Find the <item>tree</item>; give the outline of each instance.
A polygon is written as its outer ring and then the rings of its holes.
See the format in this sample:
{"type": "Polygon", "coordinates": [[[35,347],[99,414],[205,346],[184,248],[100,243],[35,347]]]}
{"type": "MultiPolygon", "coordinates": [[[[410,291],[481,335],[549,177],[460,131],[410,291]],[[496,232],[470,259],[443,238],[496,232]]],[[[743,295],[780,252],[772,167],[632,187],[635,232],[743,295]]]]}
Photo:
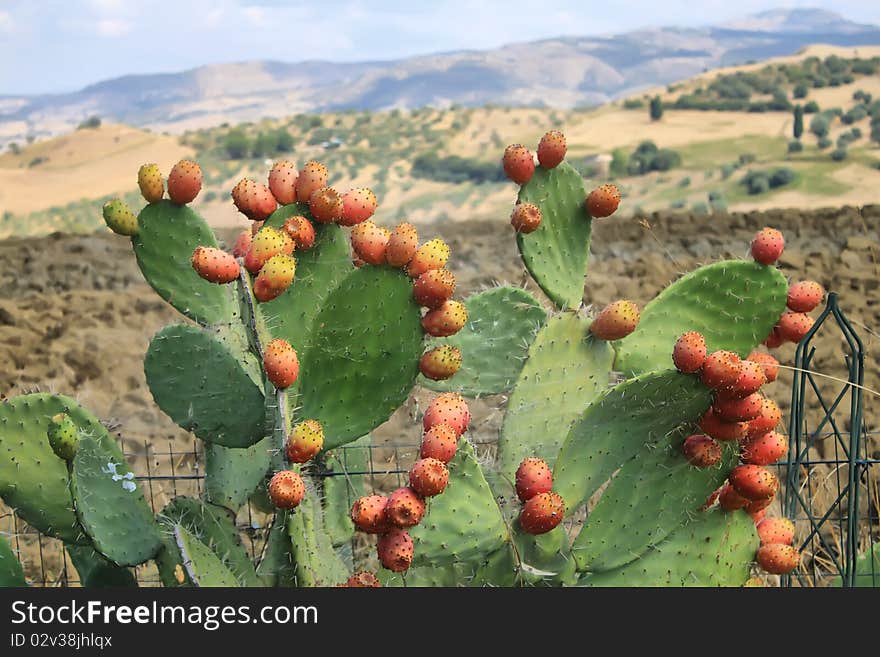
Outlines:
{"type": "Polygon", "coordinates": [[[800,139],[803,133],[804,127],[803,117],[804,117],[803,107],[800,104],[794,107],[794,118],[793,135],[795,139],[800,139]]]}
{"type": "Polygon", "coordinates": [[[651,99],[649,111],[651,120],[654,121],[659,121],[663,114],[663,107],[662,102],[659,96],[655,96],[655,97],[651,99]]]}
{"type": "Polygon", "coordinates": [[[228,132],[224,140],[224,148],[227,154],[230,159],[241,159],[246,156],[249,149],[249,140],[243,130],[236,128],[228,132]]]}
{"type": "Polygon", "coordinates": [[[828,136],[830,128],[829,121],[827,117],[821,114],[817,114],[812,120],[810,126],[810,131],[819,138],[823,138],[828,136]]]}
{"type": "Polygon", "coordinates": [[[808,94],[808,89],[807,85],[803,83],[800,83],[795,86],[793,91],[793,95],[795,99],[800,99],[805,98],[808,94]]]}

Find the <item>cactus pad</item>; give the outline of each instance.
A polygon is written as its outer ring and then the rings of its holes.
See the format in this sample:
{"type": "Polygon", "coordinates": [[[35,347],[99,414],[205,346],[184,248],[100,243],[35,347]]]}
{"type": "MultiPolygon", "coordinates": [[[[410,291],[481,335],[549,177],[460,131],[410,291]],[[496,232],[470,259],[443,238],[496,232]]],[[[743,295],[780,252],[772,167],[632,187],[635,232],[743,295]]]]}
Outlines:
{"type": "Polygon", "coordinates": [[[274,447],[272,439],[267,437],[247,448],[230,448],[210,443],[205,443],[205,467],[204,494],[206,501],[236,512],[254,492],[265,477],[270,466],[272,451],[274,447]]]}
{"type": "Polygon", "coordinates": [[[90,588],[131,588],[139,586],[132,572],[129,568],[116,565],[89,546],[68,545],[66,548],[71,561],[79,575],[81,587],[90,588]]]}
{"type": "Polygon", "coordinates": [[[574,585],[577,580],[576,565],[569,548],[569,539],[564,527],[560,526],[549,532],[539,535],[529,535],[517,530],[514,536],[516,549],[515,554],[519,581],[532,585],[574,585]]]}
{"type": "Polygon", "coordinates": [[[350,541],[354,533],[354,526],[350,517],[350,510],[354,500],[367,494],[366,483],[370,469],[370,453],[371,437],[367,435],[348,445],[333,451],[327,455],[326,463],[327,471],[333,475],[323,478],[324,492],[325,525],[333,546],[340,546],[350,541]]]}
{"type": "Polygon", "coordinates": [[[288,530],[288,514],[280,510],[274,517],[256,572],[262,586],[295,586],[295,567],[291,559],[291,542],[288,530]]]}
{"type": "Polygon", "coordinates": [[[504,393],[512,388],[524,365],[529,347],[537,332],[546,321],[546,313],[535,298],[523,289],[512,287],[497,287],[469,297],[464,301],[468,314],[468,321],[460,332],[450,337],[432,341],[431,345],[448,344],[459,348],[463,356],[462,368],[449,380],[435,381],[422,377],[418,380],[422,386],[438,391],[455,391],[468,396],[486,395],[504,393]]]}
{"type": "Polygon", "coordinates": [[[4,536],[0,535],[0,588],[20,587],[27,586],[22,567],[20,562],[4,536]]]}
{"type": "Polygon", "coordinates": [[[235,576],[211,550],[184,527],[176,524],[173,529],[174,539],[178,549],[183,558],[183,564],[188,580],[198,587],[238,587],[239,584],[235,576]]]}
{"type": "Polygon", "coordinates": [[[330,537],[324,526],[323,513],[317,493],[311,483],[307,481],[305,498],[299,506],[289,514],[288,527],[292,548],[292,554],[295,565],[297,585],[306,587],[329,586],[344,582],[349,576],[348,570],[333,548],[330,537]]]}

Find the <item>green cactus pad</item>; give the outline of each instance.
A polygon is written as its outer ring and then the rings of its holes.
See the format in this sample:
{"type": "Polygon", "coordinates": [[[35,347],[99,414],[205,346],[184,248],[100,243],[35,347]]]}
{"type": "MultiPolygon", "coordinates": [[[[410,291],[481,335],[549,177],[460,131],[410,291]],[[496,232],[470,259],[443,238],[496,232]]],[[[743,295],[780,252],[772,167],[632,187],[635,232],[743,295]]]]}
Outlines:
{"type": "Polygon", "coordinates": [[[74,499],[77,517],[98,551],[117,565],[130,566],[142,563],[156,554],[162,543],[162,538],[149,507],[134,479],[134,475],[118,447],[114,443],[105,444],[97,437],[81,431],[78,450],[70,468],[70,489],[74,499]]]}
{"type": "Polygon", "coordinates": [[[21,587],[27,586],[27,584],[20,561],[4,536],[0,535],[0,588],[21,587]]]}
{"type": "Polygon", "coordinates": [[[585,212],[585,191],[581,175],[566,162],[552,169],[537,168],[531,179],[519,192],[518,202],[534,204],[540,208],[542,215],[541,227],[529,234],[517,233],[517,243],[524,263],[535,280],[551,300],[561,308],[575,309],[581,304],[584,290],[584,280],[587,271],[592,219],[585,212]]]}
{"type": "Polygon", "coordinates": [[[594,400],[572,426],[558,456],[554,470],[554,488],[565,500],[567,513],[572,513],[594,493],[617,469],[647,446],[661,441],[684,427],[692,425],[711,404],[711,392],[695,377],[672,370],[665,370],[646,374],[624,382],[606,391],[594,400]]]}
{"type": "Polygon", "coordinates": [[[274,445],[270,436],[247,448],[230,448],[210,443],[205,444],[205,465],[204,498],[210,503],[224,507],[236,513],[263,481],[270,466],[274,445]]]}
{"type": "Polygon", "coordinates": [[[299,506],[289,514],[288,527],[295,567],[297,585],[305,587],[326,587],[345,582],[349,576],[348,570],[333,548],[330,537],[324,526],[323,513],[317,493],[311,483],[307,481],[305,498],[299,506]]]}
{"type": "Polygon", "coordinates": [[[175,525],[173,529],[174,539],[178,549],[183,558],[183,565],[189,580],[196,587],[238,587],[239,583],[235,576],[223,563],[219,557],[212,552],[210,548],[200,541],[182,525],[175,525]]]}
{"type": "Polygon", "coordinates": [[[379,569],[377,577],[383,587],[400,587],[431,588],[444,587],[449,588],[463,586],[467,586],[465,576],[472,570],[464,564],[446,564],[433,566],[412,567],[403,573],[392,572],[383,568],[379,569]]]}
{"type": "Polygon", "coordinates": [[[322,423],[325,435],[324,448],[330,450],[365,435],[388,418],[409,395],[418,373],[418,361],[424,348],[419,308],[412,299],[412,281],[402,271],[384,267],[365,266],[352,272],[328,297],[316,318],[311,346],[300,353],[299,394],[293,404],[299,419],[315,418],[322,423]]]}
{"type": "Polygon", "coordinates": [[[466,562],[479,561],[486,555],[498,549],[508,538],[508,530],[492,492],[477,461],[471,444],[464,437],[459,443],[457,454],[449,464],[449,483],[443,494],[429,499],[427,511],[421,523],[409,530],[414,542],[414,565],[432,565],[453,562],[466,562]]]}
{"type": "Polygon", "coordinates": [[[291,558],[291,542],[288,530],[288,514],[280,510],[275,516],[272,522],[267,540],[256,571],[262,586],[274,587],[279,586],[289,587],[296,585],[296,578],[295,567],[291,558]]]}
{"type": "Polygon", "coordinates": [[[60,413],[67,413],[81,432],[97,437],[105,449],[115,449],[115,444],[97,418],[69,397],[38,393],[15,397],[0,403],[0,495],[7,505],[17,510],[23,519],[39,531],[68,543],[89,544],[77,520],[70,491],[67,464],[53,453],[46,434],[52,417],[60,413]]]}
{"type": "Polygon", "coordinates": [[[524,365],[529,347],[538,331],[546,322],[546,313],[535,298],[523,289],[512,287],[497,287],[469,297],[464,301],[468,314],[468,321],[460,332],[448,338],[432,340],[428,347],[447,344],[460,348],[463,358],[462,366],[450,380],[434,381],[421,376],[419,380],[420,385],[438,391],[455,391],[468,396],[477,396],[504,393],[512,388],[524,365]]]}
{"type": "Polygon", "coordinates": [[[513,536],[516,548],[515,557],[517,563],[518,579],[523,583],[531,585],[574,585],[577,581],[576,564],[570,550],[568,535],[564,527],[560,526],[549,532],[539,535],[529,535],[517,530],[513,536]]]}
{"type": "Polygon", "coordinates": [[[133,588],[139,586],[130,568],[119,566],[113,563],[89,546],[82,546],[70,545],[66,547],[69,556],[79,576],[81,586],[85,588],[133,588]]]}
{"type": "Polygon", "coordinates": [[[678,435],[672,441],[647,446],[635,457],[621,467],[590,514],[571,548],[579,570],[599,572],[617,568],[639,557],[697,514],[697,510],[711,493],[721,485],[738,461],[738,451],[734,445],[726,445],[722,461],[713,468],[698,468],[690,465],[680,451],[682,436],[678,435]]]}
{"type": "Polygon", "coordinates": [[[367,494],[366,487],[369,472],[371,437],[367,435],[348,445],[333,451],[327,455],[326,463],[327,471],[333,475],[323,478],[325,525],[333,545],[338,547],[349,542],[354,534],[354,526],[350,517],[351,506],[356,499],[367,494]]]}
{"type": "Polygon", "coordinates": [[[702,267],[686,275],[665,289],[643,309],[639,324],[634,332],[619,342],[615,368],[628,374],[635,374],[672,367],[672,349],[677,338],[687,331],[698,331],[705,337],[709,351],[724,349],[745,356],[765,339],[785,309],[788,287],[786,279],[779,270],[750,261],[738,260],[720,262],[702,267]]]}
{"type": "Polygon", "coordinates": [[[743,511],[726,513],[716,509],[698,515],[695,520],[679,528],[664,541],[654,547],[640,558],[615,570],[587,575],[579,580],[582,586],[674,587],[697,586],[740,586],[749,578],[749,569],[759,544],[753,522],[743,511]]]}
{"type": "Polygon", "coordinates": [[[498,448],[499,465],[502,475],[511,478],[524,457],[541,457],[552,467],[572,423],[595,397],[607,388],[614,355],[609,343],[589,338],[589,321],[572,314],[563,314],[549,320],[530,347],[527,360],[508,403],[498,448]]]}
{"type": "Polygon", "coordinates": [[[249,447],[264,437],[264,401],[262,392],[239,363],[234,354],[211,334],[197,327],[186,325],[172,325],[162,329],[153,338],[144,360],[144,368],[148,385],[158,406],[181,427],[194,433],[200,439],[228,447],[249,447]]]}
{"type": "MultiPolygon", "coordinates": [[[[855,566],[855,587],[860,588],[880,588],[880,542],[873,543],[873,547],[866,550],[857,558],[855,566]]],[[[838,576],[831,579],[829,587],[839,588],[843,586],[843,582],[842,577],[838,576]]]]}
{"type": "Polygon", "coordinates": [[[230,322],[237,310],[233,300],[233,287],[229,285],[218,285],[202,279],[192,268],[191,260],[193,252],[198,246],[219,247],[214,234],[203,219],[189,207],[177,205],[167,199],[147,206],[138,215],[139,233],[131,239],[138,264],[146,280],[161,297],[186,316],[203,325],[209,325],[230,322]]]}
{"type": "Polygon", "coordinates": [[[241,542],[232,514],[225,509],[187,497],[177,497],[168,504],[158,516],[158,520],[168,535],[160,558],[156,558],[162,580],[167,587],[181,585],[177,578],[177,565],[183,565],[184,559],[176,542],[170,539],[175,526],[181,526],[211,550],[242,586],[258,586],[259,582],[253,564],[241,542]]]}

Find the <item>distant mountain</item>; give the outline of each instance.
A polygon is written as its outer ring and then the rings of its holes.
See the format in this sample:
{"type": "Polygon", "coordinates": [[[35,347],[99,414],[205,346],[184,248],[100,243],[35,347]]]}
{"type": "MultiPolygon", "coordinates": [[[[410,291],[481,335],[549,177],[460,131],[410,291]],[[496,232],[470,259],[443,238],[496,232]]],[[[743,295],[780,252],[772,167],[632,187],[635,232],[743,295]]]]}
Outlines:
{"type": "Polygon", "coordinates": [[[707,69],[792,54],[809,44],[822,43],[841,46],[880,45],[880,27],[851,22],[837,14],[820,10],[773,10],[720,26],[687,29],[667,27],[606,36],[567,37],[506,45],[493,50],[448,52],[393,61],[355,63],[259,61],[206,66],[184,72],[149,75],[133,75],[100,82],[73,93],[22,97],[0,96],[0,144],[67,131],[91,114],[137,126],[173,131],[322,110],[411,108],[428,105],[540,105],[564,108],[595,105],[646,88],[693,76],[707,69]]]}

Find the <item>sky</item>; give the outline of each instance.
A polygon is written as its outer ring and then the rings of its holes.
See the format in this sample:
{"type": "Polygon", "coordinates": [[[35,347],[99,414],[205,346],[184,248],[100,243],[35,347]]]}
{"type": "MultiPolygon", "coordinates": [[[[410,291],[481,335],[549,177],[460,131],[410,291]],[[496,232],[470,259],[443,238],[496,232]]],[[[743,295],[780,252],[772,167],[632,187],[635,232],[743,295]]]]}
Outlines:
{"type": "Polygon", "coordinates": [[[545,0],[525,2],[494,0],[326,0],[307,2],[267,0],[0,0],[0,95],[68,92],[101,80],[134,73],[176,72],[207,64],[263,59],[295,62],[308,59],[351,61],[393,59],[418,54],[461,49],[487,49],[510,43],[567,35],[612,34],[654,26],[692,26],[716,24],[768,9],[814,7],[832,10],[858,22],[880,24],[880,0],[681,0],[545,0]]]}

